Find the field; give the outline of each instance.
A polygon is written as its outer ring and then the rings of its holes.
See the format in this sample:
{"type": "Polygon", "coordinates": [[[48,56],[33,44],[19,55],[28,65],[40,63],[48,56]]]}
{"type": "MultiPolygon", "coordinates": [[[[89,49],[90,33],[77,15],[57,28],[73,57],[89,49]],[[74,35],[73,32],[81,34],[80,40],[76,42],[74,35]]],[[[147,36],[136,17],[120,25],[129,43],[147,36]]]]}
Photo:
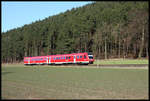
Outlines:
{"type": "Polygon", "coordinates": [[[95,60],[94,64],[148,64],[148,59],[108,59],[106,60],[95,60]]]}
{"type": "Polygon", "coordinates": [[[148,99],[148,69],[130,69],[116,68],[118,69],[110,68],[95,68],[88,66],[88,68],[83,66],[82,67],[76,66],[46,66],[48,65],[43,66],[39,65],[37,66],[25,66],[21,64],[14,64],[10,65],[10,64],[2,65],[2,69],[1,73],[2,77],[2,99],[148,99]]]}

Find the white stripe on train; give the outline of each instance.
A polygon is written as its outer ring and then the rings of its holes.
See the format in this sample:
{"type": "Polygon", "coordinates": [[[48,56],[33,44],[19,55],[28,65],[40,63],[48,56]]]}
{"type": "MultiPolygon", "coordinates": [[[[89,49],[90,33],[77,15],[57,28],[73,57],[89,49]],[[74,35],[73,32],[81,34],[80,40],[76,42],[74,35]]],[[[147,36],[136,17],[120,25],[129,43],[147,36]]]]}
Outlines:
{"type": "Polygon", "coordinates": [[[42,63],[29,63],[31,62],[27,63],[23,63],[26,64],[58,64],[71,63],[75,64],[78,63],[89,63],[89,61],[80,61],[76,62],[75,63],[73,62],[56,62],[46,63],[48,62],[42,63]]]}

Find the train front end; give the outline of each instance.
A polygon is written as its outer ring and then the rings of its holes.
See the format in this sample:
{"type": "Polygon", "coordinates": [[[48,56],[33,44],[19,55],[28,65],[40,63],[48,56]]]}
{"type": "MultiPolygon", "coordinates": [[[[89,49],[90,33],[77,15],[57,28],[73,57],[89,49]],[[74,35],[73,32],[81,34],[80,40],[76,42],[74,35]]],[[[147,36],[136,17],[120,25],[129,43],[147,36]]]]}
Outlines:
{"type": "Polygon", "coordinates": [[[93,64],[94,63],[94,59],[92,54],[90,53],[88,53],[89,60],[89,64],[93,64]]]}

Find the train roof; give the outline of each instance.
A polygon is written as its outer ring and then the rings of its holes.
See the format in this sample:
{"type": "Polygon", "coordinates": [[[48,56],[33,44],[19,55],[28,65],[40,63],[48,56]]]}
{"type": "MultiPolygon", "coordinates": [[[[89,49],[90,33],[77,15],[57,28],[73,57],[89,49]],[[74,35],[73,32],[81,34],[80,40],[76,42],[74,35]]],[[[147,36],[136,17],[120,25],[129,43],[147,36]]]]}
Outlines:
{"type": "MultiPolygon", "coordinates": [[[[31,56],[30,58],[37,58],[44,57],[48,57],[46,56],[31,56]]],[[[30,57],[23,57],[25,58],[29,58],[30,57]]]]}
{"type": "Polygon", "coordinates": [[[82,53],[75,53],[65,54],[61,54],[51,55],[41,56],[37,56],[25,57],[23,58],[38,58],[50,56],[58,56],[62,55],[60,56],[73,55],[85,54],[89,54],[86,52],[82,53]]]}
{"type": "Polygon", "coordinates": [[[88,54],[85,52],[83,53],[74,53],[66,54],[62,54],[50,55],[47,56],[57,56],[62,55],[60,56],[64,55],[62,56],[69,55],[75,55],[84,54],[88,54]]]}

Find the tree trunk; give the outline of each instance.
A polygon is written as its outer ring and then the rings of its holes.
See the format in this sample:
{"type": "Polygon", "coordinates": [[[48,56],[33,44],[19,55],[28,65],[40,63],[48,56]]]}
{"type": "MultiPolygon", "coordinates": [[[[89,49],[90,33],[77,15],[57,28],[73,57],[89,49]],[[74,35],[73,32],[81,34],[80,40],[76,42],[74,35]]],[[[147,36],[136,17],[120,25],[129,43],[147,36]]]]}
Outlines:
{"type": "Polygon", "coordinates": [[[146,51],[146,55],[147,59],[149,57],[148,50],[149,52],[148,46],[147,44],[146,51]]]}
{"type": "Polygon", "coordinates": [[[87,49],[86,48],[86,41],[85,44],[85,53],[87,49]]]}
{"type": "Polygon", "coordinates": [[[99,49],[98,54],[100,60],[100,57],[101,49],[99,45],[98,51],[99,49]]]}
{"type": "Polygon", "coordinates": [[[28,51],[27,53],[28,50],[27,43],[25,43],[25,47],[24,52],[25,50],[24,56],[27,57],[28,51]]]}
{"type": "Polygon", "coordinates": [[[119,52],[118,51],[118,56],[120,59],[120,37],[119,39],[119,50],[118,48],[119,52]]]}
{"type": "Polygon", "coordinates": [[[144,33],[145,35],[144,30],[144,26],[143,29],[142,36],[140,49],[138,57],[141,58],[143,50],[144,40],[144,33]]]}
{"type": "Polygon", "coordinates": [[[107,46],[106,37],[105,40],[105,59],[107,59],[107,46]]]}
{"type": "Polygon", "coordinates": [[[128,56],[128,43],[126,43],[126,56],[128,56]]]}

